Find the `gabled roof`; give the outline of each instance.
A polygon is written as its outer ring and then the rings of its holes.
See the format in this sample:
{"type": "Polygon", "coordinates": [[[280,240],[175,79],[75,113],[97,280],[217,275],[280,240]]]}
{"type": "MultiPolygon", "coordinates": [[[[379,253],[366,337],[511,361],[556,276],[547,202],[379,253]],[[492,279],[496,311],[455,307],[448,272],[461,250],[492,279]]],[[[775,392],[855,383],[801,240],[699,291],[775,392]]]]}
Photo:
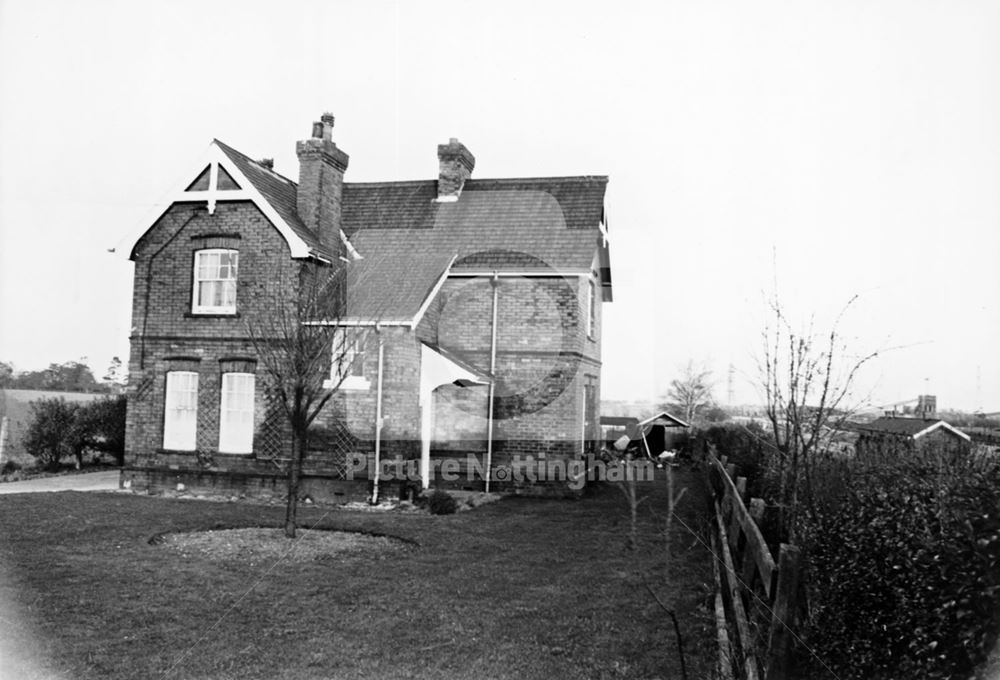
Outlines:
{"type": "Polygon", "coordinates": [[[638,426],[644,428],[654,425],[660,425],[666,427],[678,427],[682,428],[689,427],[689,424],[672,415],[664,411],[639,421],[638,426]]]}
{"type": "Polygon", "coordinates": [[[277,173],[222,142],[217,139],[213,141],[237,167],[246,178],[274,209],[287,225],[311,250],[330,258],[335,256],[301,220],[297,213],[297,183],[277,173]]]}
{"type": "Polygon", "coordinates": [[[905,437],[916,439],[938,429],[943,429],[965,440],[970,440],[969,436],[940,419],[924,419],[900,417],[883,417],[862,425],[857,425],[858,430],[905,437]]]}
{"type": "MultiPolygon", "coordinates": [[[[416,323],[433,294],[448,273],[459,275],[487,272],[526,273],[545,275],[585,275],[598,267],[604,300],[612,299],[604,204],[607,176],[467,180],[457,201],[437,202],[437,180],[375,183],[344,183],[342,203],[343,230],[341,236],[349,252],[362,258],[350,263],[349,275],[355,284],[350,287],[348,316],[356,320],[416,323]]],[[[218,200],[253,200],[288,242],[293,257],[318,257],[331,260],[337,256],[297,216],[297,184],[217,139],[212,141],[206,159],[197,166],[198,184],[206,167],[212,171],[196,190],[188,176],[169,202],[207,200],[210,212],[218,200]],[[217,175],[231,176],[237,187],[215,185],[217,175]]],[[[133,242],[133,246],[154,222],[149,221],[133,242]]]]}
{"type": "Polygon", "coordinates": [[[205,202],[210,213],[214,211],[216,203],[222,201],[251,201],[275,227],[287,243],[293,258],[318,258],[331,259],[331,253],[320,242],[317,236],[305,227],[295,212],[295,184],[217,140],[213,140],[191,173],[183,178],[167,196],[165,203],[157,204],[155,213],[143,223],[131,239],[128,256],[133,258],[136,245],[169,207],[176,203],[191,202],[205,202]]]}

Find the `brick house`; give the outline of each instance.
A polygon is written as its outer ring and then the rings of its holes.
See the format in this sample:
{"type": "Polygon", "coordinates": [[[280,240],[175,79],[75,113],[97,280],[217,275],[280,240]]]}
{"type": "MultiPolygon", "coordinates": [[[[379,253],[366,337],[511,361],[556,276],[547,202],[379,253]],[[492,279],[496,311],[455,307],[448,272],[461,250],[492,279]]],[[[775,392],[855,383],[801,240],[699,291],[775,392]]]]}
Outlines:
{"type": "Polygon", "coordinates": [[[527,493],[562,493],[568,488],[552,464],[579,459],[600,441],[601,306],[612,299],[604,200],[607,177],[471,179],[476,159],[455,138],[438,147],[439,177],[426,181],[345,183],[349,157],[332,142],[333,116],[314,124],[312,138],[298,142],[299,183],[277,174],[269,160],[256,161],[217,140],[172,197],[170,206],[137,237],[129,256],[135,263],[124,485],[141,490],[185,489],[254,495],[282,495],[290,435],[284,414],[277,411],[247,326],[300,298],[306,278],[344,267],[348,287],[333,332],[351,334],[348,365],[324,368],[344,381],[316,421],[302,487],[315,500],[354,499],[366,495],[377,471],[388,494],[415,480],[387,477],[378,461],[406,461],[419,486],[505,487],[527,493]],[[527,480],[512,473],[526,460],[542,463],[527,480]],[[452,479],[440,473],[442,460],[453,464],[452,479]]]}

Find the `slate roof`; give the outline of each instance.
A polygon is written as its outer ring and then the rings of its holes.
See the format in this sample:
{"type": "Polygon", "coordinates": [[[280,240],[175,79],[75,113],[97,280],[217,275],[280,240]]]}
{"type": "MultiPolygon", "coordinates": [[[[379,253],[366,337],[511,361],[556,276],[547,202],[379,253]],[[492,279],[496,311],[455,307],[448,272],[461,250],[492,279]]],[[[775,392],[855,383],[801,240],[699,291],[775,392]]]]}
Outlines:
{"type": "Polygon", "coordinates": [[[392,239],[384,240],[364,258],[348,263],[347,308],[343,318],[348,321],[395,323],[408,322],[412,320],[453,261],[454,255],[445,251],[436,251],[417,240],[407,238],[406,230],[397,230],[392,239]]]}
{"type": "Polygon", "coordinates": [[[638,425],[638,418],[630,416],[602,416],[600,418],[600,425],[605,426],[619,426],[638,425]]]}
{"type": "Polygon", "coordinates": [[[297,213],[297,183],[263,166],[259,163],[216,139],[215,143],[239,169],[289,226],[308,246],[311,250],[327,258],[336,257],[301,220],[297,213]]]}
{"type": "Polygon", "coordinates": [[[437,251],[449,251],[458,255],[455,269],[525,269],[588,270],[602,241],[598,226],[602,220],[606,177],[561,177],[563,178],[468,180],[457,202],[436,202],[437,180],[408,182],[344,184],[344,230],[361,255],[395,231],[406,230],[414,240],[424,241],[437,251]]]}
{"type": "MultiPolygon", "coordinates": [[[[343,231],[362,259],[349,264],[348,318],[396,321],[413,318],[449,265],[455,271],[589,272],[596,253],[607,245],[598,226],[604,219],[604,198],[608,177],[600,176],[467,180],[457,202],[437,202],[437,180],[372,183],[345,183],[342,204],[343,231]]],[[[336,257],[297,216],[297,184],[216,139],[219,147],[311,250],[326,257],[336,257]]],[[[610,275],[601,259],[601,274],[610,300],[610,275]]]]}

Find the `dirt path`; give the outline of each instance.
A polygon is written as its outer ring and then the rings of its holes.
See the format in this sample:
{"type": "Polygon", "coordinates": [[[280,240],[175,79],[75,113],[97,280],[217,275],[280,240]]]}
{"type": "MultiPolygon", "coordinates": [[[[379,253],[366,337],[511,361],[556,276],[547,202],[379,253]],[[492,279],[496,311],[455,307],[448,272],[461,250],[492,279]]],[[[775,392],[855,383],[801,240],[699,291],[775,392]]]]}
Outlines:
{"type": "Polygon", "coordinates": [[[120,472],[116,470],[48,477],[0,484],[0,495],[5,494],[32,493],[66,491],[106,491],[118,489],[120,472]]]}

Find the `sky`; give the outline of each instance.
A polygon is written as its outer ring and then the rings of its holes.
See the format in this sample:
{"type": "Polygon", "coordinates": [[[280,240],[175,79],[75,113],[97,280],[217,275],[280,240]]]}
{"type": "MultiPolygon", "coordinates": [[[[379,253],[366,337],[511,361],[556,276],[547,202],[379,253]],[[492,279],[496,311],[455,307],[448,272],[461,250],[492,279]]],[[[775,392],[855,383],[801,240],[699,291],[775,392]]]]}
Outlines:
{"type": "Polygon", "coordinates": [[[790,320],[825,332],[850,299],[856,297],[838,326],[849,346],[845,360],[880,351],[857,380],[856,398],[878,406],[936,393],[939,408],[1000,410],[1000,33],[1000,3],[981,1],[544,2],[300,2],[0,0],[0,357],[24,371],[85,356],[100,378],[113,356],[128,356],[132,265],[127,258],[131,239],[154,219],[168,191],[186,176],[214,137],[254,157],[274,157],[277,172],[297,178],[296,144],[325,110],[336,114],[335,142],[351,155],[347,181],[426,179],[437,175],[436,145],[456,136],[477,156],[474,178],[605,174],[615,301],[604,308],[603,398],[646,401],[659,398],[690,360],[712,371],[718,401],[759,402],[757,367],[768,296],[776,289],[790,320]]]}

